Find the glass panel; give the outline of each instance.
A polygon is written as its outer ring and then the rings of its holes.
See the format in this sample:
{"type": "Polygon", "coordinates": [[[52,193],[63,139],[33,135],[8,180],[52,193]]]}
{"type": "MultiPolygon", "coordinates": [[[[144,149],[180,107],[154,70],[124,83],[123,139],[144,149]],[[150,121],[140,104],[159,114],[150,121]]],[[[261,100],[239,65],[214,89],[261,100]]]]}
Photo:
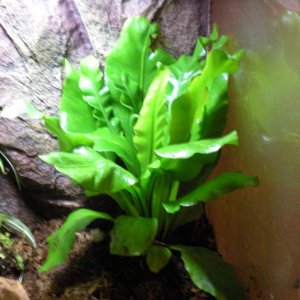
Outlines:
{"type": "Polygon", "coordinates": [[[227,260],[234,263],[241,279],[250,291],[249,299],[267,299],[290,300],[300,299],[300,13],[300,1],[258,0],[245,1],[235,0],[214,0],[212,8],[212,20],[218,23],[222,32],[236,37],[238,45],[247,50],[239,72],[231,79],[230,90],[229,123],[228,130],[237,128],[240,138],[240,148],[228,148],[222,153],[221,165],[217,172],[225,170],[242,170],[247,173],[260,176],[260,188],[249,188],[231,194],[207,207],[208,215],[214,226],[219,249],[227,260]]]}

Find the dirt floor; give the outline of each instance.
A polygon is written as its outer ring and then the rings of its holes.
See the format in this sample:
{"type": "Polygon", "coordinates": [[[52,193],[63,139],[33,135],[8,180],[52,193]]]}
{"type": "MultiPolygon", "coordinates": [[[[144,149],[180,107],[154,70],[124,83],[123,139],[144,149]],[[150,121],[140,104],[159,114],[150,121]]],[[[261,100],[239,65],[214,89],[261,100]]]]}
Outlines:
{"type": "MultiPolygon", "coordinates": [[[[38,274],[37,270],[44,260],[47,253],[46,237],[61,225],[62,219],[55,220],[38,222],[32,230],[37,240],[38,246],[35,251],[22,240],[17,240],[15,245],[17,249],[23,256],[25,260],[25,270],[23,280],[23,284],[32,300],[68,299],[93,300],[99,299],[104,300],[140,300],[179,299],[208,300],[213,298],[206,295],[192,284],[185,270],[181,261],[178,257],[173,257],[165,269],[158,274],[152,274],[147,268],[143,259],[114,256],[110,255],[108,249],[108,234],[94,229],[83,232],[77,235],[77,239],[74,250],[68,262],[48,272],[38,274]]],[[[184,243],[189,244],[199,244],[214,249],[214,242],[211,231],[206,222],[202,221],[183,228],[177,235],[186,237],[184,243]]],[[[16,270],[11,269],[12,274],[5,274],[16,278],[16,270]]]]}

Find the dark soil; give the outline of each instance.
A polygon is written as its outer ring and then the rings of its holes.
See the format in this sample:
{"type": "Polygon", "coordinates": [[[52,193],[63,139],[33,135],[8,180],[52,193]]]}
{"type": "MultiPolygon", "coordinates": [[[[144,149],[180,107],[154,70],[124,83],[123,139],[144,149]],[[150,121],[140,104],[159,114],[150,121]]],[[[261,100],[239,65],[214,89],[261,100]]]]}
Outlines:
{"type": "MultiPolygon", "coordinates": [[[[196,300],[213,299],[195,287],[191,282],[180,259],[174,256],[165,269],[155,275],[149,271],[142,258],[133,258],[114,256],[109,254],[107,234],[102,233],[104,239],[99,242],[99,233],[97,237],[91,230],[78,234],[74,250],[68,262],[63,265],[45,273],[38,273],[37,269],[45,259],[47,252],[46,237],[61,225],[62,219],[48,221],[41,221],[32,228],[38,244],[37,250],[32,250],[22,239],[16,242],[17,251],[22,253],[25,260],[24,286],[32,300],[68,299],[93,300],[145,300],[173,299],[184,300],[192,299],[196,300]]],[[[184,243],[188,244],[205,246],[214,249],[214,243],[211,231],[204,220],[194,224],[190,224],[179,231],[173,237],[176,241],[178,237],[185,237],[184,243]]],[[[15,272],[9,277],[16,277],[15,272]]]]}

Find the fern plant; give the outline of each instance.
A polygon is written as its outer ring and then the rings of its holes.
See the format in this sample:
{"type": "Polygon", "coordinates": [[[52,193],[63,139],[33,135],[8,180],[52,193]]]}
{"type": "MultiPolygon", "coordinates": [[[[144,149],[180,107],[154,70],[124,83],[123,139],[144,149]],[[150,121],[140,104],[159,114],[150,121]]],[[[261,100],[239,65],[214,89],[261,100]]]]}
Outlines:
{"type": "MultiPolygon", "coordinates": [[[[42,116],[47,130],[58,138],[60,151],[40,156],[43,160],[70,177],[83,188],[87,196],[106,194],[112,197],[124,213],[115,218],[105,213],[82,208],[71,213],[61,228],[48,238],[49,250],[46,262],[41,266],[40,271],[46,271],[64,262],[72,248],[76,233],[97,219],[104,219],[113,223],[110,238],[110,252],[115,255],[134,256],[144,256],[151,272],[159,272],[168,263],[173,253],[179,253],[195,285],[220,300],[242,300],[245,293],[234,275],[233,268],[217,254],[204,248],[169,244],[168,237],[176,228],[198,219],[203,212],[202,204],[238,188],[257,185],[257,178],[238,172],[225,172],[213,178],[208,178],[218,160],[221,148],[227,145],[238,145],[238,137],[235,131],[222,135],[226,123],[228,76],[237,71],[243,50],[230,55],[223,49],[228,37],[219,35],[215,26],[209,37],[199,37],[192,55],[181,55],[178,60],[162,49],[155,48],[152,43],[158,33],[158,27],[142,17],[132,17],[125,23],[119,39],[107,57],[104,74],[100,70],[98,60],[90,55],[83,59],[78,70],[65,61],[65,78],[58,116],[42,116]]],[[[32,107],[24,111],[40,116],[32,107]]]]}

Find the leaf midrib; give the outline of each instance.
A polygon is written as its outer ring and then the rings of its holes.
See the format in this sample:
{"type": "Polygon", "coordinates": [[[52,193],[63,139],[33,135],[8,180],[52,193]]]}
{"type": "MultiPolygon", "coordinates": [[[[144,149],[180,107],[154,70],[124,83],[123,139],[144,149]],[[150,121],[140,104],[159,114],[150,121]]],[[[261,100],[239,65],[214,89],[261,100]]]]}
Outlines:
{"type": "Polygon", "coordinates": [[[148,42],[147,44],[147,42],[150,37],[151,28],[151,24],[148,28],[146,38],[146,42],[144,44],[142,51],[142,57],[140,71],[141,76],[140,77],[140,83],[139,81],[140,87],[144,98],[144,80],[145,74],[144,76],[145,68],[145,56],[148,42]]]}

